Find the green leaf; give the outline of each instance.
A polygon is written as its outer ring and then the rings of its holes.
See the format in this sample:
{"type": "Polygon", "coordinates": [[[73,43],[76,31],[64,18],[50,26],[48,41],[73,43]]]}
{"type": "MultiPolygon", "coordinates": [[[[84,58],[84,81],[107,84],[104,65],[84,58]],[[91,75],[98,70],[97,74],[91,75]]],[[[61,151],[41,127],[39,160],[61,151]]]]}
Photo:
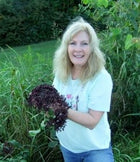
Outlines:
{"type": "Polygon", "coordinates": [[[51,109],[49,109],[48,112],[48,116],[50,117],[54,117],[54,111],[51,109]]]}
{"type": "Polygon", "coordinates": [[[31,137],[35,137],[37,134],[41,132],[41,130],[39,129],[37,130],[31,130],[30,129],[29,134],[31,137]]]}
{"type": "Polygon", "coordinates": [[[27,162],[27,160],[21,159],[20,162],[27,162]]]}
{"type": "Polygon", "coordinates": [[[86,5],[89,3],[89,0],[82,0],[82,3],[86,5]]]}
{"type": "Polygon", "coordinates": [[[41,123],[41,129],[44,130],[46,126],[45,122],[46,124],[46,120],[44,119],[41,123]]]}
{"type": "Polygon", "coordinates": [[[134,36],[132,40],[133,44],[135,44],[136,48],[139,49],[140,49],[140,38],[134,38],[134,36]]]}
{"type": "Polygon", "coordinates": [[[121,29],[119,28],[111,28],[111,36],[113,37],[117,37],[115,36],[120,35],[121,31],[121,29]]]}
{"type": "Polygon", "coordinates": [[[134,116],[140,116],[140,113],[133,113],[131,114],[127,114],[122,117],[134,116]]]}
{"type": "Polygon", "coordinates": [[[128,34],[125,41],[125,48],[126,50],[130,48],[133,44],[132,39],[132,35],[128,34]]]}
{"type": "Polygon", "coordinates": [[[56,141],[51,141],[52,142],[49,142],[48,146],[51,148],[57,147],[55,146],[59,143],[56,141]]]}
{"type": "Polygon", "coordinates": [[[108,7],[108,0],[98,0],[98,3],[97,3],[99,7],[104,6],[105,8],[108,7]]]}
{"type": "Polygon", "coordinates": [[[15,140],[12,140],[8,142],[10,143],[14,146],[20,148],[21,146],[21,144],[15,140]]]}
{"type": "Polygon", "coordinates": [[[97,0],[82,0],[82,3],[86,5],[90,4],[88,5],[90,5],[98,3],[97,2],[97,0]]]}
{"type": "Polygon", "coordinates": [[[53,129],[51,129],[50,132],[50,136],[52,139],[56,139],[56,131],[53,129]]]}

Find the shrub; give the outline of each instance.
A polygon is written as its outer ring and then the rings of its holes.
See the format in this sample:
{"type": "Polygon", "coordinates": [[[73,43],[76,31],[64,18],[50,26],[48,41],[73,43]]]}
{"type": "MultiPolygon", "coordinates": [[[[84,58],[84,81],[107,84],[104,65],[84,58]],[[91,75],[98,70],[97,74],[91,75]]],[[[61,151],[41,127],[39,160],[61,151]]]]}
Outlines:
{"type": "Polygon", "coordinates": [[[11,46],[23,45],[27,44],[34,43],[46,40],[56,39],[61,34],[69,20],[74,11],[78,4],[75,2],[80,2],[78,1],[71,1],[67,2],[59,0],[49,1],[51,0],[23,0],[1,0],[0,3],[0,24],[1,28],[0,33],[0,37],[2,38],[0,41],[0,46],[4,46],[7,44],[11,46]]]}
{"type": "Polygon", "coordinates": [[[140,5],[138,0],[134,0],[126,1],[125,0],[119,1],[112,0],[112,1],[105,0],[107,1],[98,0],[94,1],[87,0],[83,0],[83,2],[86,6],[87,10],[85,10],[85,15],[86,14],[94,21],[98,22],[100,21],[105,28],[98,34],[101,38],[101,47],[105,54],[106,54],[107,68],[110,72],[112,76],[114,84],[112,106],[112,111],[109,117],[115,122],[112,126],[113,130],[119,129],[115,125],[121,121],[121,129],[125,128],[132,131],[137,128],[139,124],[138,119],[140,115],[139,111],[140,103],[140,92],[138,88],[140,85],[140,76],[139,72],[140,66],[140,37],[139,39],[140,31],[140,18],[139,20],[140,14],[140,5]]]}

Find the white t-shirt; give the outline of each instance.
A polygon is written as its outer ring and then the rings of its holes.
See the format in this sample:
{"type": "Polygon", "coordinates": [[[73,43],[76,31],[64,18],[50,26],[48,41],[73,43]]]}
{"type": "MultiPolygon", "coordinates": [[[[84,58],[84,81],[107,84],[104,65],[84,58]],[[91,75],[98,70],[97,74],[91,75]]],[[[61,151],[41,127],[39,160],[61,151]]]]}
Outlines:
{"type": "Polygon", "coordinates": [[[64,96],[71,107],[73,109],[77,111],[84,112],[88,112],[89,107],[91,110],[103,111],[104,113],[101,119],[94,129],[91,130],[83,126],[68,119],[67,120],[66,125],[64,129],[64,131],[60,131],[56,132],[56,134],[58,138],[61,145],[70,151],[76,153],[87,152],[85,151],[104,149],[109,147],[111,139],[110,129],[108,121],[107,114],[110,110],[110,105],[112,89],[112,80],[110,74],[104,69],[103,69],[90,80],[85,85],[81,84],[80,80],[72,80],[71,76],[69,79],[65,84],[60,81],[56,78],[54,80],[53,84],[60,94],[64,96]]]}

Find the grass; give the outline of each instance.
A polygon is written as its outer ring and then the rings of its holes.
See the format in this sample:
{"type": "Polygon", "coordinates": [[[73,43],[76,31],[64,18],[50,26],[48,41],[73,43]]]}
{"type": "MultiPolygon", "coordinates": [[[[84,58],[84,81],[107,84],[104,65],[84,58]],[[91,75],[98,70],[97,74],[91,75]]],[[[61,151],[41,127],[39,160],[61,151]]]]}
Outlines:
{"type": "MultiPolygon", "coordinates": [[[[52,68],[52,64],[53,54],[58,45],[58,41],[49,41],[36,44],[11,48],[11,47],[4,49],[1,48],[0,55],[0,102],[0,156],[0,161],[9,160],[15,160],[36,161],[48,161],[61,162],[62,158],[58,146],[58,142],[54,134],[55,134],[54,130],[50,128],[46,130],[42,129],[40,133],[36,133],[31,137],[29,133],[30,130],[38,130],[42,121],[44,120],[44,116],[40,113],[32,109],[27,106],[26,99],[31,89],[35,86],[42,83],[47,83],[51,84],[53,79],[52,68]],[[11,146],[14,150],[12,153],[6,154],[3,153],[2,149],[5,142],[10,142],[11,146]]],[[[113,132],[112,140],[114,153],[116,162],[138,162],[140,159],[140,142],[139,144],[140,135],[133,131],[130,132],[122,130],[122,124],[123,123],[119,122],[115,124],[117,129],[113,132]]]]}
{"type": "MultiPolygon", "coordinates": [[[[28,45],[22,46],[13,47],[12,49],[14,50],[19,54],[25,54],[26,52],[30,52],[28,51],[31,46],[31,48],[33,53],[39,53],[43,55],[48,55],[48,56],[52,55],[55,50],[57,46],[57,41],[53,40],[52,41],[42,42],[35,44],[28,45]]],[[[10,56],[11,52],[12,51],[8,48],[4,48],[6,49],[1,48],[0,55],[1,58],[3,54],[6,53],[7,53],[8,56],[10,56]]]]}
{"type": "Polygon", "coordinates": [[[113,149],[116,161],[117,162],[138,162],[140,159],[140,145],[139,140],[140,136],[135,134],[135,132],[131,133],[127,132],[123,133],[125,132],[121,133],[118,134],[117,135],[117,132],[113,138],[113,149]]]}
{"type": "MultiPolygon", "coordinates": [[[[26,154],[28,161],[35,158],[36,159],[42,157],[47,156],[48,152],[51,152],[48,146],[51,141],[53,141],[48,132],[43,131],[37,136],[35,140],[32,139],[29,134],[29,131],[32,130],[38,129],[43,119],[43,116],[37,112],[30,109],[27,105],[26,100],[32,88],[39,84],[46,83],[51,84],[53,79],[52,68],[52,60],[54,51],[57,46],[57,41],[48,41],[50,42],[45,42],[37,44],[29,45],[30,46],[15,47],[13,48],[9,47],[6,49],[1,49],[0,56],[0,71],[1,75],[0,82],[0,101],[1,99],[0,108],[1,106],[0,113],[0,142],[1,148],[6,142],[17,141],[11,143],[14,148],[14,152],[12,154],[12,159],[17,158],[18,160],[21,156],[24,159],[22,154],[26,154]],[[43,138],[45,138],[43,144],[42,143],[43,138]]],[[[8,156],[4,156],[2,150],[0,152],[0,160],[6,159],[8,156]]]]}

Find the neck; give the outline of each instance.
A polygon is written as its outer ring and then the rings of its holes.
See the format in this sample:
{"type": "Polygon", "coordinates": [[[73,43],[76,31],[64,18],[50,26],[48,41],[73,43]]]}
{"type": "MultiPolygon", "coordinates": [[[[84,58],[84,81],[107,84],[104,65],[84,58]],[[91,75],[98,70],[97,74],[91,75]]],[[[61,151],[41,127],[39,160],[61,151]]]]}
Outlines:
{"type": "Polygon", "coordinates": [[[72,74],[71,72],[72,78],[73,79],[75,79],[73,80],[80,78],[82,71],[82,67],[73,67],[72,70],[72,74]]]}

